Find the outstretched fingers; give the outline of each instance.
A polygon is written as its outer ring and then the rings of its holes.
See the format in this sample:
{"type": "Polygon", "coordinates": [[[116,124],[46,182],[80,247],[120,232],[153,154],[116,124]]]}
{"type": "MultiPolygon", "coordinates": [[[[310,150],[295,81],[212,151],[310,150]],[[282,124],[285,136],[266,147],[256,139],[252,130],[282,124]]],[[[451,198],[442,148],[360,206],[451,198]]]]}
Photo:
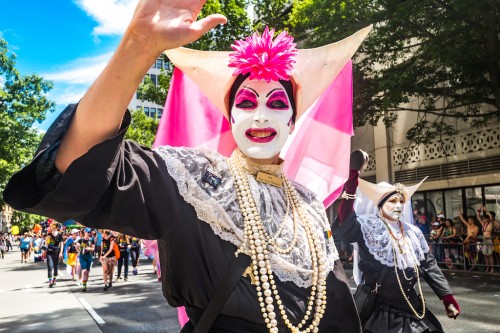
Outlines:
{"type": "Polygon", "coordinates": [[[227,23],[227,19],[224,15],[218,14],[213,14],[201,19],[196,21],[191,24],[190,28],[192,36],[193,41],[199,39],[202,35],[216,27],[218,25],[227,23]]]}

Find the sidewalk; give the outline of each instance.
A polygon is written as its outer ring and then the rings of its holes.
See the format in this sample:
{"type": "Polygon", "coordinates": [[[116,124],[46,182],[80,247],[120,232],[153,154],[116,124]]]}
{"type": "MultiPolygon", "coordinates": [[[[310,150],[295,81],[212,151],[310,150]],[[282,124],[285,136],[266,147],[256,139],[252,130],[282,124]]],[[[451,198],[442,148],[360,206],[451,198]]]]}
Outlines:
{"type": "Polygon", "coordinates": [[[21,263],[19,249],[14,245],[14,250],[5,254],[5,258],[0,260],[0,332],[59,332],[70,332],[103,333],[99,327],[76,296],[72,293],[65,283],[70,280],[65,270],[65,264],[60,265],[60,276],[56,285],[52,288],[48,288],[47,268],[46,263],[34,263],[32,257],[29,263],[21,263]]]}

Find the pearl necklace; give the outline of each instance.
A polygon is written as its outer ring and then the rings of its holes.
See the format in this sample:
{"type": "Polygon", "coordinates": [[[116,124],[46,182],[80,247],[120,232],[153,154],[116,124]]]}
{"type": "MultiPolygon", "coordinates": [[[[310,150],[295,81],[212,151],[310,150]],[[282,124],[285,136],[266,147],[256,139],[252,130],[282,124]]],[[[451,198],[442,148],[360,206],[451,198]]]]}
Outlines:
{"type": "MultiPolygon", "coordinates": [[[[311,292],[304,317],[298,325],[294,326],[289,320],[275,283],[269,256],[271,250],[281,253],[277,246],[271,246],[274,242],[265,229],[250,190],[247,172],[242,165],[243,156],[237,148],[228,160],[228,166],[234,177],[234,183],[238,201],[244,220],[244,241],[235,254],[244,253],[250,256],[252,262],[250,267],[253,271],[258,299],[266,325],[270,333],[278,333],[278,324],[275,311],[275,304],[277,305],[285,325],[294,333],[311,332],[317,333],[320,321],[324,314],[326,307],[326,277],[327,277],[325,256],[322,244],[317,234],[312,228],[308,219],[302,208],[301,199],[294,188],[284,174],[281,175],[284,185],[284,191],[292,209],[294,228],[294,238],[288,248],[292,250],[296,242],[298,231],[298,226],[301,220],[308,241],[312,262],[312,281],[311,292]],[[314,311],[312,322],[303,330],[310,317],[314,311]]],[[[278,230],[281,234],[282,226],[278,230]]]]}
{"type": "MultiPolygon", "coordinates": [[[[293,200],[292,192],[294,191],[289,182],[285,180],[284,175],[281,171],[280,176],[283,181],[286,199],[286,211],[278,228],[274,235],[271,237],[265,229],[263,229],[266,240],[279,254],[287,254],[293,250],[298,239],[298,227],[296,210],[292,209],[293,229],[293,236],[292,240],[287,248],[283,249],[276,243],[277,238],[282,234],[290,208],[290,204],[293,200]]],[[[237,165],[248,172],[249,174],[254,175],[259,171],[259,167],[260,166],[245,159],[240,151],[236,150],[232,155],[232,159],[234,159],[237,165]]],[[[274,172],[273,167],[265,164],[264,170],[268,172],[274,172]]]]}
{"type": "MultiPolygon", "coordinates": [[[[405,292],[400,280],[397,267],[397,255],[396,248],[393,241],[392,246],[394,261],[394,267],[395,273],[400,290],[403,296],[416,318],[421,319],[425,318],[426,308],[425,299],[423,295],[420,279],[418,266],[415,264],[413,268],[417,279],[417,284],[423,308],[422,313],[423,314],[419,314],[415,308],[414,308],[405,292]]],[[[406,276],[404,269],[402,269],[405,279],[410,280],[406,276]]]]}
{"type": "Polygon", "coordinates": [[[396,237],[388,223],[385,221],[383,217],[380,217],[381,220],[384,224],[390,236],[394,241],[397,245],[400,253],[403,254],[405,253],[405,248],[404,248],[406,244],[405,232],[401,222],[399,220],[398,222],[398,226],[401,236],[398,238],[396,237]]]}

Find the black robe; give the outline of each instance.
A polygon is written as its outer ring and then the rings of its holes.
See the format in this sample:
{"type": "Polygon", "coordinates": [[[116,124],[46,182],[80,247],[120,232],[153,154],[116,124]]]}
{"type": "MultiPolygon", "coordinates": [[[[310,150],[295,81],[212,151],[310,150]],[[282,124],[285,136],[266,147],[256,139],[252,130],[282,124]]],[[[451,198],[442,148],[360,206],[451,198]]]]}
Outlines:
{"type": "MultiPolygon", "coordinates": [[[[420,320],[415,316],[402,295],[393,266],[389,267],[376,260],[366,245],[360,225],[355,213],[351,213],[341,225],[338,219],[334,222],[332,231],[336,237],[347,243],[357,243],[360,258],[359,267],[363,274],[364,283],[373,288],[377,282],[384,267],[388,267],[377,294],[374,311],[371,316],[363,325],[363,332],[386,332],[390,333],[403,332],[419,333],[424,332],[443,332],[441,325],[434,315],[426,307],[426,316],[420,320]]],[[[420,261],[419,274],[429,285],[439,298],[452,293],[445,277],[438,266],[436,260],[429,251],[424,254],[424,260],[420,261]]],[[[422,306],[420,298],[415,289],[417,278],[412,268],[405,269],[405,275],[411,280],[406,280],[402,270],[398,268],[398,274],[404,291],[411,303],[418,313],[422,314],[422,306]]]]}
{"type": "MultiPolygon", "coordinates": [[[[69,106],[56,120],[44,137],[32,162],[12,177],[4,193],[4,198],[14,209],[50,217],[60,221],[74,219],[89,227],[108,229],[146,239],[157,239],[159,247],[163,294],[172,307],[185,306],[191,321],[195,323],[217,288],[224,280],[224,275],[235,256],[236,246],[216,235],[208,224],[199,220],[194,208],[183,199],[162,158],[154,151],[123,139],[130,120],[130,113],[126,113],[119,134],[95,146],[71,164],[63,176],[58,173],[54,164],[56,152],[77,106],[69,106]]],[[[255,290],[248,278],[241,278],[223,308],[211,331],[216,332],[267,332],[255,290]]],[[[361,328],[346,276],[338,259],[327,278],[327,308],[318,330],[324,333],[336,332],[359,333],[361,328]]],[[[286,307],[288,316],[293,324],[303,317],[310,288],[302,288],[291,282],[283,282],[275,278],[281,298],[286,307]]],[[[280,332],[288,332],[287,328],[280,326],[280,332]]],[[[278,322],[284,325],[279,317],[278,322]]]]}

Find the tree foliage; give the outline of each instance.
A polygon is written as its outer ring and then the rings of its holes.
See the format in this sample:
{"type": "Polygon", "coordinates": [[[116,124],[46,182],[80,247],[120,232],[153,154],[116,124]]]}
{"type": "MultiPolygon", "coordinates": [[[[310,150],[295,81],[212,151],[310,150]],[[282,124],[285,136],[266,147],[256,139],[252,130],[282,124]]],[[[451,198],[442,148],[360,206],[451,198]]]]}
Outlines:
{"type": "Polygon", "coordinates": [[[127,131],[125,138],[132,140],[146,147],[151,147],[153,144],[159,123],[159,119],[155,118],[149,117],[141,110],[133,110],[131,116],[132,114],[132,120],[130,126],[127,131]]]}
{"type": "Polygon", "coordinates": [[[274,28],[277,32],[286,29],[289,25],[287,24],[292,7],[292,1],[288,0],[253,0],[252,2],[256,17],[256,21],[254,23],[254,28],[258,31],[263,31],[266,25],[270,28],[274,28]]]}
{"type": "Polygon", "coordinates": [[[374,29],[362,46],[354,69],[355,91],[355,125],[360,126],[368,123],[375,125],[381,117],[389,127],[394,123],[400,110],[419,112],[419,122],[407,134],[407,139],[417,143],[427,143],[439,134],[453,134],[456,129],[452,121],[458,119],[469,122],[473,126],[483,126],[487,121],[500,120],[500,2],[493,0],[484,0],[473,2],[466,0],[355,0],[342,1],[321,0],[294,1],[293,10],[287,23],[295,36],[302,40],[306,46],[319,46],[341,39],[370,24],[374,24],[374,29]]]}
{"type": "Polygon", "coordinates": [[[207,0],[200,14],[200,19],[209,15],[218,13],[226,16],[228,21],[227,24],[217,26],[217,27],[195,42],[187,46],[187,47],[199,50],[226,51],[231,50],[231,45],[236,39],[240,39],[247,36],[252,32],[251,23],[246,10],[249,4],[249,0],[207,0]]]}
{"type": "MultiPolygon", "coordinates": [[[[9,51],[7,42],[0,38],[0,161],[0,192],[4,189],[8,179],[31,159],[41,139],[41,134],[32,127],[35,122],[39,123],[45,119],[47,112],[53,112],[56,104],[49,100],[46,95],[52,88],[52,83],[36,75],[21,75],[16,68],[16,56],[9,51]]],[[[23,225],[26,221],[39,219],[33,215],[15,212],[12,222],[23,225]]],[[[0,205],[3,205],[3,199],[0,197],[0,205]]]]}

